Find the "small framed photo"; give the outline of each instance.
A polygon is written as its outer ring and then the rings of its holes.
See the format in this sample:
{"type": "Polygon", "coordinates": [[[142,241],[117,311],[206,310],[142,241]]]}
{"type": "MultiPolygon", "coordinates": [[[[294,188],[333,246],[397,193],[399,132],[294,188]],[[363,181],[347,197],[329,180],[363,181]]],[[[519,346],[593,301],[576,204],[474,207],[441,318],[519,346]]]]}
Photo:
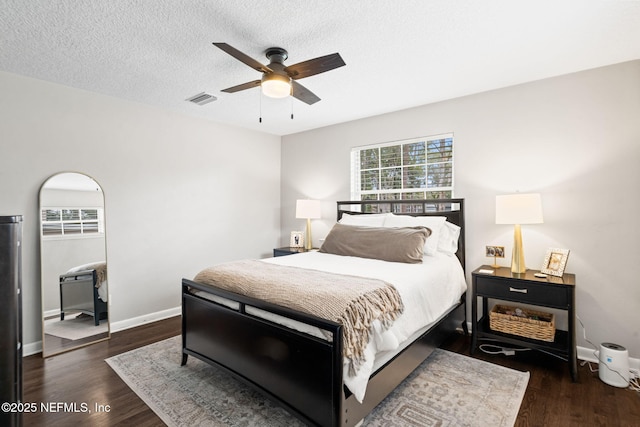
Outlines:
{"type": "Polygon", "coordinates": [[[549,248],[546,253],[543,265],[541,271],[542,273],[550,275],[559,277],[563,276],[569,254],[569,250],[567,249],[549,248]]]}
{"type": "Polygon", "coordinates": [[[501,266],[497,264],[497,258],[503,258],[505,257],[504,252],[504,247],[502,246],[486,246],[486,256],[489,257],[494,257],[494,263],[490,266],[494,268],[498,268],[501,266]]]}
{"type": "Polygon", "coordinates": [[[301,231],[292,231],[290,235],[290,247],[299,248],[305,247],[304,246],[304,233],[301,231]]]}
{"type": "Polygon", "coordinates": [[[504,252],[504,246],[486,246],[486,256],[489,257],[503,258],[505,257],[504,252]]]}

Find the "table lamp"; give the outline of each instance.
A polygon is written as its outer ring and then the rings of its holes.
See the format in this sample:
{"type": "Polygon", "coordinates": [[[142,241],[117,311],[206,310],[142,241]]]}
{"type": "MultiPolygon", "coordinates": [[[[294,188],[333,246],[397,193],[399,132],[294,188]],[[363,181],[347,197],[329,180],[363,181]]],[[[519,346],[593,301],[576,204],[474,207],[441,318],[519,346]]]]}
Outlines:
{"type": "Polygon", "coordinates": [[[522,241],[521,228],[521,224],[532,224],[543,223],[543,217],[540,193],[530,193],[528,194],[520,194],[502,195],[496,196],[496,224],[514,224],[514,245],[512,253],[512,257],[511,272],[520,274],[526,271],[522,241]]]}
{"type": "Polygon", "coordinates": [[[301,218],[307,220],[305,240],[305,249],[309,250],[312,249],[311,220],[321,218],[321,206],[320,201],[316,200],[302,199],[296,201],[296,218],[301,218]]]}

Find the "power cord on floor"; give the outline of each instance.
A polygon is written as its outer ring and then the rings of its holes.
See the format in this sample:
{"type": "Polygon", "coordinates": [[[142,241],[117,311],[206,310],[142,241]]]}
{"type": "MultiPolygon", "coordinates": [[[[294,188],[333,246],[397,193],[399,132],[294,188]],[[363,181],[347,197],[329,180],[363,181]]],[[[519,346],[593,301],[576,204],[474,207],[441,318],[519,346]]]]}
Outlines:
{"type": "MultiPolygon", "coordinates": [[[[634,376],[629,379],[629,384],[628,388],[636,392],[640,392],[640,379],[634,371],[630,373],[634,376]]],[[[591,362],[585,360],[579,365],[583,366],[587,365],[591,373],[595,373],[599,371],[599,368],[593,368],[591,362]]],[[[615,372],[619,375],[626,381],[626,379],[619,372],[612,369],[604,362],[601,361],[604,366],[611,371],[615,372]]]]}
{"type": "MultiPolygon", "coordinates": [[[[593,347],[593,354],[596,360],[599,360],[598,367],[597,369],[593,369],[591,362],[587,361],[582,361],[581,366],[587,364],[591,372],[598,372],[601,365],[608,369],[609,371],[614,372],[622,378],[626,383],[628,379],[618,371],[612,368],[604,361],[600,359],[598,354],[599,348],[589,341],[586,334],[586,329],[580,317],[576,313],[576,317],[581,326],[583,330],[583,337],[585,341],[593,347]]],[[[638,374],[634,372],[629,373],[634,376],[628,380],[628,384],[629,384],[628,388],[633,391],[640,392],[640,379],[638,374]]]]}
{"type": "Polygon", "coordinates": [[[492,344],[480,344],[479,349],[485,353],[494,355],[499,354],[503,354],[509,356],[513,356],[516,352],[521,351],[528,351],[532,349],[528,348],[513,348],[492,344]]]}
{"type": "Polygon", "coordinates": [[[638,375],[637,374],[633,374],[635,375],[634,377],[630,379],[629,384],[629,389],[633,390],[637,392],[640,392],[640,379],[638,375]]]}

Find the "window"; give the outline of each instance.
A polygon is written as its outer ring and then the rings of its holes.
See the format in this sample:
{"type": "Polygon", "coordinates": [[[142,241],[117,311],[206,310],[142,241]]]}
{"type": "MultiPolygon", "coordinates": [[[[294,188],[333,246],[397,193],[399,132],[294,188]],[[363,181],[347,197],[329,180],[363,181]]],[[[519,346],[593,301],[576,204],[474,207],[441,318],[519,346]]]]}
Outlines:
{"type": "Polygon", "coordinates": [[[440,135],[353,148],[351,152],[351,186],[352,200],[394,200],[451,198],[453,189],[453,134],[440,135]]]}
{"type": "Polygon", "coordinates": [[[104,233],[104,225],[103,210],[100,208],[44,208],[41,212],[41,232],[43,237],[61,236],[74,237],[81,235],[95,235],[104,233]]]}

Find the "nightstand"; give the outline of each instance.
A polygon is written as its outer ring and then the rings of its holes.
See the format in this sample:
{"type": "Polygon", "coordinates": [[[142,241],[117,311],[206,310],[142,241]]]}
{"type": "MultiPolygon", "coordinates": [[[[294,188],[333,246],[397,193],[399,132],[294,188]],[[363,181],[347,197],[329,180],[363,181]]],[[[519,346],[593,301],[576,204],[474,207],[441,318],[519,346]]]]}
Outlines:
{"type": "Polygon", "coordinates": [[[528,270],[523,274],[512,273],[509,267],[494,268],[485,265],[472,272],[472,327],[471,354],[476,350],[479,340],[491,340],[533,349],[545,352],[568,362],[572,380],[577,382],[577,361],[575,331],[575,274],[565,274],[561,277],[549,276],[545,278],[540,278],[533,276],[540,271],[528,270]],[[553,343],[491,330],[488,309],[488,299],[535,306],[566,310],[568,318],[568,331],[556,330],[553,343]],[[478,297],[482,302],[481,318],[478,320],[478,297]]]}
{"type": "Polygon", "coordinates": [[[304,248],[305,247],[283,247],[279,248],[274,248],[273,251],[273,255],[274,257],[290,255],[294,254],[307,252],[312,251],[318,249],[313,249],[309,250],[304,248]]]}

